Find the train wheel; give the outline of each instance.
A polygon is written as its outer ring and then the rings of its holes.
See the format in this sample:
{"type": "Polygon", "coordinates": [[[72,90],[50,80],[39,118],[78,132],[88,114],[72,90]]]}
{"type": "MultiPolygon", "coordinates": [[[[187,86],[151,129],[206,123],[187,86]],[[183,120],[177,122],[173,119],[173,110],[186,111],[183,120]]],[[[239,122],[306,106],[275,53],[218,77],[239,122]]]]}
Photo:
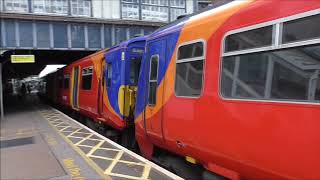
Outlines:
{"type": "Polygon", "coordinates": [[[202,170],[199,166],[187,163],[184,159],[177,157],[171,156],[167,155],[169,156],[165,156],[160,159],[161,164],[163,164],[165,168],[166,167],[171,171],[181,177],[185,179],[193,180],[197,180],[201,179],[202,175],[202,170]]]}

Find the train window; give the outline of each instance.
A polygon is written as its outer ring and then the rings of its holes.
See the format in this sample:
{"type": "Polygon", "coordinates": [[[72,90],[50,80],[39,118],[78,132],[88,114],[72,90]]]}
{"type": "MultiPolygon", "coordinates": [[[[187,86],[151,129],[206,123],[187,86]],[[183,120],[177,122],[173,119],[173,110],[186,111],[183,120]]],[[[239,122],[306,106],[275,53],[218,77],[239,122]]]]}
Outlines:
{"type": "Polygon", "coordinates": [[[92,79],[93,70],[92,67],[88,67],[90,68],[86,68],[82,70],[82,89],[85,90],[89,90],[91,89],[92,79]]]}
{"type": "Polygon", "coordinates": [[[111,87],[112,77],[112,63],[110,62],[111,63],[107,63],[107,80],[106,85],[107,87],[111,87]]]}
{"type": "Polygon", "coordinates": [[[139,76],[141,61],[141,57],[135,57],[137,58],[132,58],[130,64],[130,81],[131,85],[137,85],[139,76]]]}
{"type": "Polygon", "coordinates": [[[225,52],[229,52],[257,48],[271,46],[273,41],[273,26],[266,26],[268,27],[264,27],[247,31],[234,34],[232,34],[226,37],[225,44],[225,52]]]}
{"type": "Polygon", "coordinates": [[[187,59],[192,58],[199,57],[203,56],[203,44],[202,42],[198,42],[196,43],[185,45],[180,47],[178,53],[178,60],[187,59]]]}
{"type": "Polygon", "coordinates": [[[320,14],[316,15],[315,15],[295,20],[283,23],[283,29],[282,42],[285,43],[308,40],[313,39],[320,38],[320,24],[319,26],[320,20],[320,14]],[[306,33],[306,28],[308,31],[308,33],[306,33]]]}
{"type": "Polygon", "coordinates": [[[203,79],[204,57],[204,42],[197,42],[195,43],[188,44],[179,47],[178,51],[178,55],[176,67],[175,91],[176,96],[191,97],[196,97],[201,95],[203,83],[203,79]]]}
{"type": "Polygon", "coordinates": [[[224,97],[242,99],[259,99],[266,100],[289,101],[320,102],[319,97],[320,87],[319,83],[320,73],[320,44],[316,45],[297,47],[286,49],[233,56],[224,57],[222,63],[221,93],[224,97]]]}
{"type": "Polygon", "coordinates": [[[65,75],[64,76],[64,89],[69,89],[70,80],[70,76],[71,75],[67,74],[65,75]]]}
{"type": "Polygon", "coordinates": [[[153,55],[152,57],[151,55],[150,66],[149,83],[148,103],[150,105],[154,105],[156,104],[157,86],[158,73],[159,59],[159,55],[153,55]]]}

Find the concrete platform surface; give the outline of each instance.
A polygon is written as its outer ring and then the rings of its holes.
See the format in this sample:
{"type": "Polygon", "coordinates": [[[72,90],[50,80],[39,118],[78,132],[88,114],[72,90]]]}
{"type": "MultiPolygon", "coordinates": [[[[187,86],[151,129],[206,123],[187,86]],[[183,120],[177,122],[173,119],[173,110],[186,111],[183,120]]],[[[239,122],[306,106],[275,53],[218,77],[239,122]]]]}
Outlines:
{"type": "Polygon", "coordinates": [[[0,150],[1,168],[0,179],[57,179],[73,179],[77,180],[90,179],[181,179],[181,178],[136,154],[117,144],[76,121],[57,110],[41,103],[34,96],[25,99],[19,103],[7,107],[7,111],[5,115],[5,120],[1,122],[1,146],[0,150]]]}

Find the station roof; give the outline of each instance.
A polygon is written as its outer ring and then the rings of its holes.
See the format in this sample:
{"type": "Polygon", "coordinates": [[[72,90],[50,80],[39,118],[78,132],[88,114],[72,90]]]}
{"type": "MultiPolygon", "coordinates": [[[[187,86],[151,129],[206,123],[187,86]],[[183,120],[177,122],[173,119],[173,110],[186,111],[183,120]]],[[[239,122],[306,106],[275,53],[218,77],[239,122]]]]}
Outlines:
{"type": "Polygon", "coordinates": [[[0,63],[3,63],[3,73],[4,79],[13,78],[23,78],[27,77],[31,75],[38,75],[47,65],[54,64],[69,64],[77,60],[94,53],[94,51],[69,51],[63,50],[65,51],[59,50],[10,50],[3,52],[0,56],[0,63]],[[10,60],[11,55],[29,55],[31,54],[35,56],[35,63],[30,63],[12,64],[10,60]]]}

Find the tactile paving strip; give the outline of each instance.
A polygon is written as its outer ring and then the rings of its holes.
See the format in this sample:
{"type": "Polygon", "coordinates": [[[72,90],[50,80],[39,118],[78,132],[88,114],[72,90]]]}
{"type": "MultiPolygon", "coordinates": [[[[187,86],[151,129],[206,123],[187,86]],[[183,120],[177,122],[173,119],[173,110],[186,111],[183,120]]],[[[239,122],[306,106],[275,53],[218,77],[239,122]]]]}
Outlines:
{"type": "Polygon", "coordinates": [[[73,126],[66,121],[62,120],[64,118],[61,113],[52,109],[39,110],[44,118],[48,120],[50,125],[61,135],[65,139],[80,153],[90,162],[98,172],[100,174],[107,176],[107,178],[118,179],[180,179],[179,177],[171,174],[160,172],[158,169],[153,168],[151,164],[142,161],[134,157],[129,154],[123,149],[117,147],[111,144],[107,141],[91,132],[87,128],[77,127],[73,126]]]}

